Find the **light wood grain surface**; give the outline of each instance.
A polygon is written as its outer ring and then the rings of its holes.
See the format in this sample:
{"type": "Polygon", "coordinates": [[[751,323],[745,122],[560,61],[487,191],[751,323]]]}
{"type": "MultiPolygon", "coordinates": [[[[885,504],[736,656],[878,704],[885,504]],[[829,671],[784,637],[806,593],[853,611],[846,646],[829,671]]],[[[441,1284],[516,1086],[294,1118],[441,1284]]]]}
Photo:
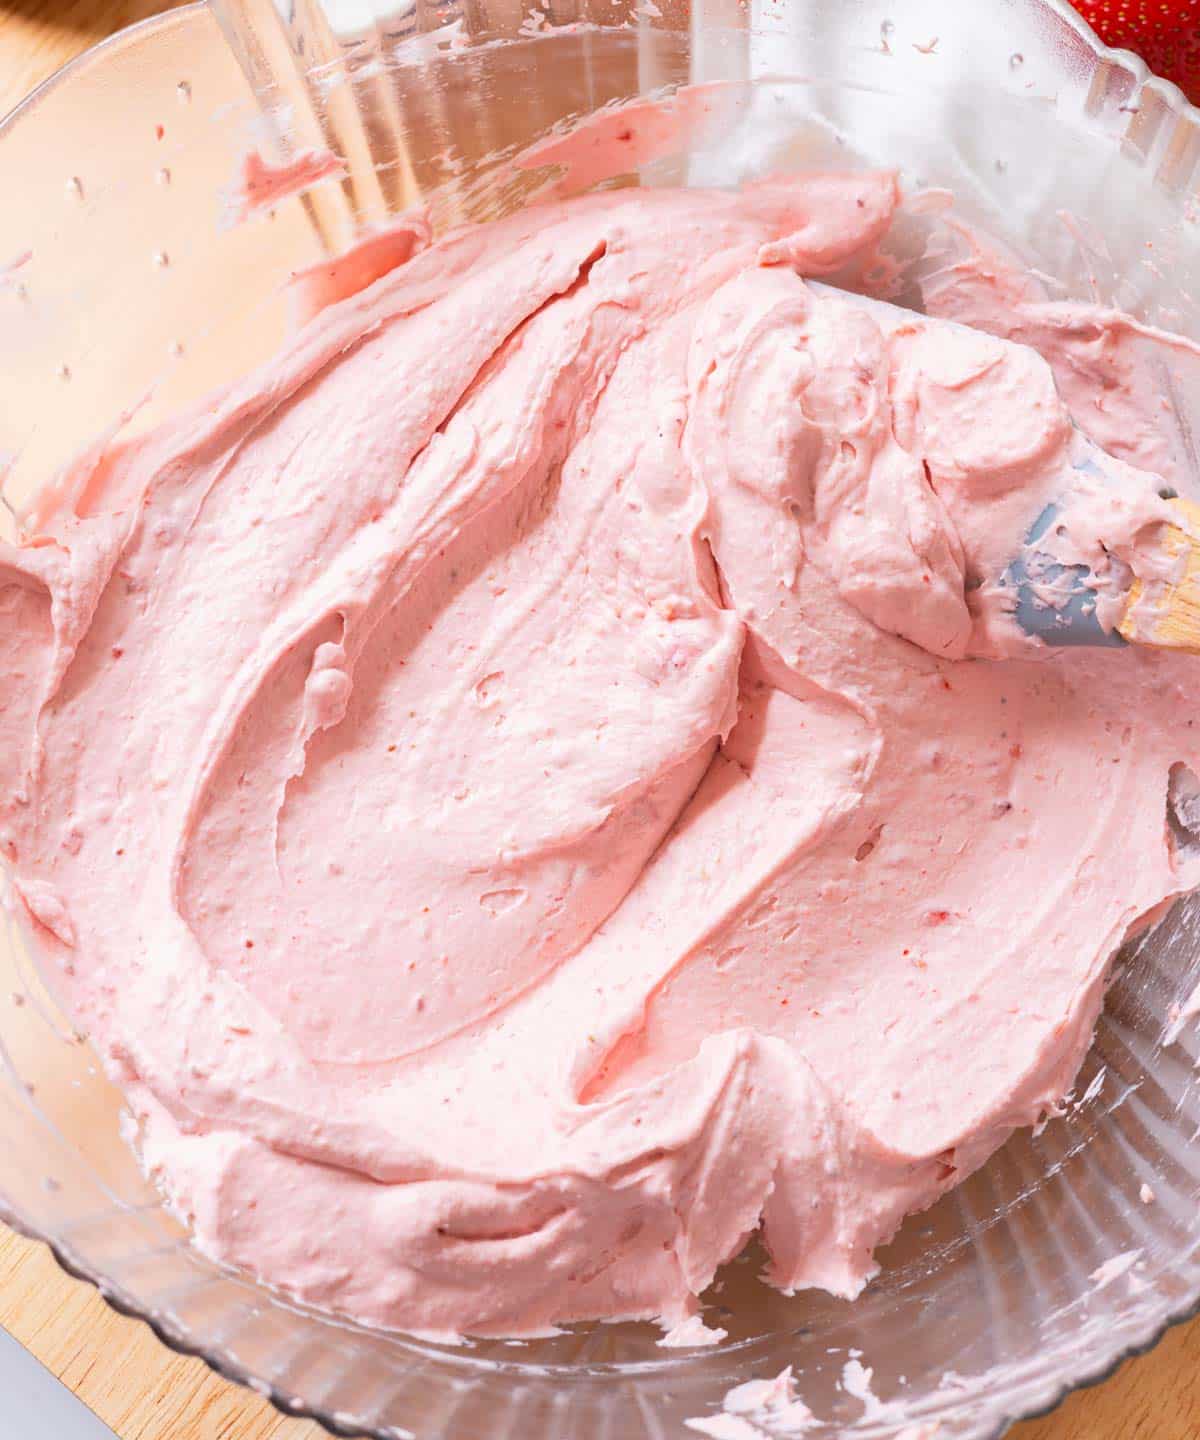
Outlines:
{"type": "MultiPolygon", "coordinates": [[[[311,1440],[324,1433],[315,1424],[283,1419],[262,1399],[215,1376],[201,1361],[179,1357],[160,1344],[146,1326],[113,1313],[91,1287],[65,1277],[46,1249],[0,1228],[0,1322],[125,1440],[311,1440]]],[[[1076,1394],[1051,1416],[1015,1427],[1010,1440],[1200,1440],[1200,1321],[1172,1331],[1152,1353],[1127,1364],[1105,1385],[1076,1394]]],[[[151,0],[0,0],[0,113],[69,58],[107,34],[162,7],[151,0]]],[[[565,1440],[530,1436],[522,1440],[565,1440]]]]}
{"type": "MultiPolygon", "coordinates": [[[[267,1401],[220,1378],[198,1359],[186,1359],[163,1347],[147,1326],[113,1312],[91,1286],[66,1278],[45,1246],[29,1242],[0,1226],[0,1322],[124,1440],[312,1440],[327,1433],[314,1423],[284,1419],[267,1401]]],[[[0,1399],[0,1432],[6,1440],[19,1440],[5,1432],[0,1399]]]]}

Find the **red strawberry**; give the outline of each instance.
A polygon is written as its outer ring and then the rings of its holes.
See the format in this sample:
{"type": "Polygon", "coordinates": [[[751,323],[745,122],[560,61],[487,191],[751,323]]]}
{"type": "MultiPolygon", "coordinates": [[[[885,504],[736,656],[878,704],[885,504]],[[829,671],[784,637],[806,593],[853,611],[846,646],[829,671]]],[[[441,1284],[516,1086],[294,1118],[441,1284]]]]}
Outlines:
{"type": "Polygon", "coordinates": [[[1200,104],[1200,0],[1074,0],[1077,9],[1107,45],[1131,50],[1139,55],[1154,72],[1176,83],[1193,102],[1200,104]]]}

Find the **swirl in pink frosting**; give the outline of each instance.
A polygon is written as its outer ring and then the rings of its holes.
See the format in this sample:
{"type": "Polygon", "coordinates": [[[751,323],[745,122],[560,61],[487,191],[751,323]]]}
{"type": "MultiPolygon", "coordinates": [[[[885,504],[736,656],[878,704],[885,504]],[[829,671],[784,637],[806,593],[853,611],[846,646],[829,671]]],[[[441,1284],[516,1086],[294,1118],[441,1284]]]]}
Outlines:
{"type": "MultiPolygon", "coordinates": [[[[1051,652],[1018,632],[995,580],[1047,502],[1095,499],[1054,374],[1034,349],[808,286],[803,276],[852,274],[887,232],[898,197],[890,174],[796,178],[729,192],[627,190],[551,204],[446,236],[315,318],[274,363],[158,433],[117,447],[36,538],[0,550],[0,845],[76,1015],[129,1093],[145,1161],[207,1251],[357,1318],[429,1333],[532,1333],[570,1317],[686,1317],[723,1262],[761,1225],[775,1285],[857,1293],[879,1242],[1063,1097],[1087,1046],[1113,950],[1142,918],[1198,879],[1163,824],[1168,768],[1195,760],[1188,664],[1133,650],[1051,652]]],[[[1164,517],[1152,477],[1116,461],[1106,521],[1129,546],[1164,517]]]]}

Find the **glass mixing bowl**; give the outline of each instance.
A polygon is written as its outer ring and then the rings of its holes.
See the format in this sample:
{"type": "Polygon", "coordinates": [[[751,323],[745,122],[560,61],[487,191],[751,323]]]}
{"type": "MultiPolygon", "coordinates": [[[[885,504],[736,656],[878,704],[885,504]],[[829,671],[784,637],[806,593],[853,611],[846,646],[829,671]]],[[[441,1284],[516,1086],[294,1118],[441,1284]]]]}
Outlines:
{"type": "MultiPolygon", "coordinates": [[[[715,120],[685,153],[645,168],[639,183],[726,183],[775,168],[899,164],[908,183],[951,185],[961,206],[1073,294],[1113,301],[1142,317],[1200,335],[1200,114],[1129,55],[1106,51],[1059,0],[892,0],[698,0],[686,11],[668,0],[548,0],[527,14],[515,0],[416,0],[310,79],[300,97],[266,121],[210,10],[194,4],[120,34],[67,67],[0,127],[0,474],[5,474],[0,532],[48,474],[120,421],[143,428],[270,354],[288,329],[287,277],[379,214],[425,199],[440,225],[518,205],[532,184],[504,163],[536,137],[603,104],[689,82],[725,80],[715,120]],[[248,143],[296,148],[317,138],[360,148],[353,182],[333,183],[241,224],[230,224],[231,184],[248,143]]],[[[340,1432],[402,1437],[664,1440],[718,1410],[729,1387],[792,1367],[816,1421],[805,1437],[912,1435],[982,1440],[1104,1374],[1200,1301],[1200,1092],[1197,1035],[1180,1008],[1200,978],[1200,905],[1190,896],[1123,956],[1075,1099],[1037,1135],[1022,1133],[930,1212],[911,1218],[884,1254],[882,1276],[852,1305],[812,1293],[785,1298],[758,1285],[753,1253],[730,1266],[704,1311],[730,1335],[716,1348],[666,1352],[651,1325],[578,1326],[550,1340],[438,1347],[309,1310],[198,1255],[142,1176],[121,1137],[121,1100],[40,980],[28,941],[9,917],[0,932],[0,1212],[173,1345],[340,1432]]],[[[1196,374],[1164,371],[1185,447],[1200,406],[1196,374]]]]}

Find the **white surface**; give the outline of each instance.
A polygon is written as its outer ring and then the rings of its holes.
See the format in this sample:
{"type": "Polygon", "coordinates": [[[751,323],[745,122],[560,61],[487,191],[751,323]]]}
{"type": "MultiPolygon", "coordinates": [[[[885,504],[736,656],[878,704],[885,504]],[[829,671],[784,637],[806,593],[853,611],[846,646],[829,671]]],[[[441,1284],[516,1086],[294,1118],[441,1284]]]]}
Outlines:
{"type": "Polygon", "coordinates": [[[116,1440],[114,1432],[105,1425],[44,1367],[4,1330],[0,1328],[0,1440],[116,1440]]]}

